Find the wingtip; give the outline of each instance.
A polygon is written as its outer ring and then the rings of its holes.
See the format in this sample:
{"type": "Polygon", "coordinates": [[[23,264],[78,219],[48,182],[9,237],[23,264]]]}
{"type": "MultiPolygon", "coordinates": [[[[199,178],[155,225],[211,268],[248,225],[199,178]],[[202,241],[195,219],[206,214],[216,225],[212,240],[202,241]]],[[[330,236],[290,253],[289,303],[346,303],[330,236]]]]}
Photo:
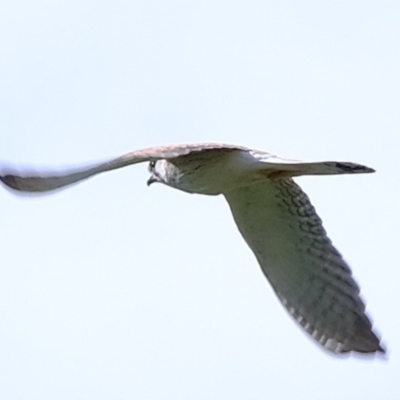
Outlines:
{"type": "Polygon", "coordinates": [[[15,190],[19,190],[16,180],[14,175],[7,174],[5,175],[0,175],[0,181],[6,186],[15,190]]]}
{"type": "Polygon", "coordinates": [[[379,353],[383,355],[387,356],[387,350],[386,346],[380,343],[379,343],[376,350],[376,353],[379,353]]]}
{"type": "Polygon", "coordinates": [[[343,162],[336,162],[336,167],[344,173],[372,173],[376,172],[375,169],[360,164],[343,162]]]}
{"type": "Polygon", "coordinates": [[[366,173],[375,173],[376,171],[375,169],[368,167],[364,167],[365,169],[364,173],[365,172],[366,173]]]}
{"type": "Polygon", "coordinates": [[[0,175],[0,180],[5,187],[15,193],[21,194],[25,193],[30,194],[37,194],[38,192],[49,191],[43,185],[43,181],[47,180],[38,176],[22,176],[11,172],[7,172],[0,175]]]}

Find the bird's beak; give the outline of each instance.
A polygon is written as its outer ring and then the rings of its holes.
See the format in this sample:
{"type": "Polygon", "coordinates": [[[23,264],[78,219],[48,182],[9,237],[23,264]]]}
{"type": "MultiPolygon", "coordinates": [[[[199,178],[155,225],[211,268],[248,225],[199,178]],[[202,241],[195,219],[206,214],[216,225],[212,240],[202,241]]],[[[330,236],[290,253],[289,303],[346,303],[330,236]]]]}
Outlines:
{"type": "Polygon", "coordinates": [[[156,176],[152,175],[151,175],[149,179],[147,181],[147,186],[149,186],[154,183],[157,182],[158,182],[158,180],[156,176]]]}

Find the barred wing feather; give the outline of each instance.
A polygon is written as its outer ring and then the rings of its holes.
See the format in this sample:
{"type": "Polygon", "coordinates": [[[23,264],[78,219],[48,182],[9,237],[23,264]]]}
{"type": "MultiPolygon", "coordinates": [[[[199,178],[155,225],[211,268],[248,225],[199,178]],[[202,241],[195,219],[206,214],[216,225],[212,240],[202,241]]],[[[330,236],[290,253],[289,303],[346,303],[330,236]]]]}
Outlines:
{"type": "Polygon", "coordinates": [[[263,271],[283,305],[302,327],[318,342],[327,349],[335,353],[344,353],[352,351],[368,353],[383,351],[378,338],[372,330],[372,325],[365,313],[365,306],[359,296],[359,288],[353,278],[349,267],[328,238],[320,220],[305,194],[296,183],[290,179],[273,180],[267,179],[261,183],[235,189],[225,193],[236,223],[242,235],[254,253],[263,271]]]}

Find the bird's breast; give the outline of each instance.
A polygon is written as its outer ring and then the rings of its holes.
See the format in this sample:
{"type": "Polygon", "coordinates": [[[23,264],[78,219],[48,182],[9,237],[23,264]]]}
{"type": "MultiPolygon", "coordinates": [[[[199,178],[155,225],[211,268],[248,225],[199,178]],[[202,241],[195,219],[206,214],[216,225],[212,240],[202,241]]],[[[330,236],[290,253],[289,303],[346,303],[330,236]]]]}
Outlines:
{"type": "Polygon", "coordinates": [[[166,184],[175,188],[189,193],[193,193],[209,195],[217,195],[225,192],[233,188],[247,185],[252,183],[252,176],[256,175],[254,169],[254,159],[246,152],[235,150],[216,155],[207,153],[207,152],[178,158],[174,160],[168,160],[168,179],[166,184]]]}

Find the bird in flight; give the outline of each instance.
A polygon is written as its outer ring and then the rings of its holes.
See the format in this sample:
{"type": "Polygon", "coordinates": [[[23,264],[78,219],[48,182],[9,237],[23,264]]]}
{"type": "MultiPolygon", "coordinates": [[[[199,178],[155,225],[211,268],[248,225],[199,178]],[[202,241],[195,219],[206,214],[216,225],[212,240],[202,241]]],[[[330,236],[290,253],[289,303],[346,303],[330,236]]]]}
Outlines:
{"type": "Polygon", "coordinates": [[[327,236],[321,221],[306,195],[291,178],[304,175],[326,175],[368,173],[375,172],[371,168],[351,162],[306,162],[280,158],[271,154],[239,146],[207,143],[155,147],[134,151],[112,160],[89,167],[54,173],[49,172],[19,173],[9,170],[0,172],[0,181],[9,188],[23,192],[42,192],[53,191],[76,183],[101,173],[143,162],[149,162],[150,177],[146,184],[161,183],[184,192],[208,195],[223,195],[228,203],[239,231],[253,252],[262,270],[282,304],[302,328],[316,341],[327,350],[336,354],[354,352],[365,353],[386,352],[380,343],[380,338],[373,332],[371,322],[365,312],[365,306],[359,295],[360,290],[352,275],[350,268],[327,236]]]}

